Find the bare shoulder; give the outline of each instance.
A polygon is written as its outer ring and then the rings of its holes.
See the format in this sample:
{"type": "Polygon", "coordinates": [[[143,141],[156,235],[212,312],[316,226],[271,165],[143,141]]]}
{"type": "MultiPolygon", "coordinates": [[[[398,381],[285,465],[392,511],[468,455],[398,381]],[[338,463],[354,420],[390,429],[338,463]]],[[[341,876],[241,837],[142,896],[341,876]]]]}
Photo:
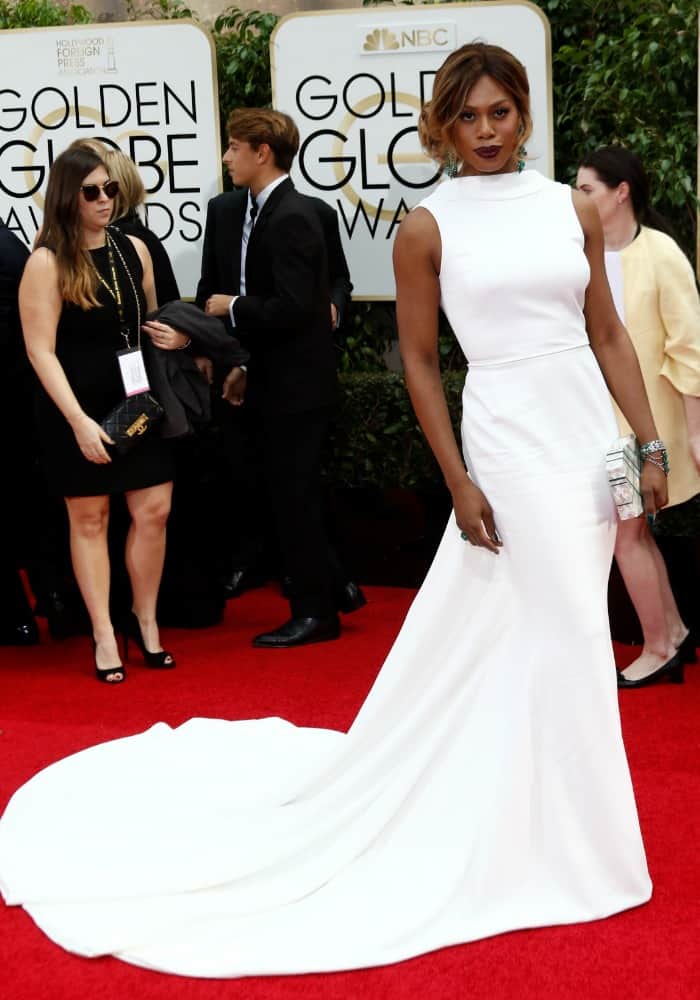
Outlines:
{"type": "Polygon", "coordinates": [[[46,247],[39,247],[30,254],[25,266],[23,276],[26,280],[44,282],[56,281],[58,273],[58,268],[56,256],[53,251],[46,247]]]}
{"type": "Polygon", "coordinates": [[[401,222],[397,235],[396,240],[409,245],[416,249],[425,244],[435,240],[439,241],[439,230],[435,219],[431,212],[422,207],[416,207],[401,222]]]}
{"type": "Polygon", "coordinates": [[[416,207],[401,222],[394,244],[394,260],[395,266],[400,266],[404,262],[414,265],[429,262],[435,273],[439,273],[441,257],[441,241],[439,229],[433,215],[426,209],[422,207],[416,207]]]}

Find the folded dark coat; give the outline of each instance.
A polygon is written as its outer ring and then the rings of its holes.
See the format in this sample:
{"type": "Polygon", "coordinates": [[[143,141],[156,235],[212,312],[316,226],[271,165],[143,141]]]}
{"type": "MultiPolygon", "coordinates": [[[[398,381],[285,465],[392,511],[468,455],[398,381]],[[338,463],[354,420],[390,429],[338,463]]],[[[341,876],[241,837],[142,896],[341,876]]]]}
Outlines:
{"type": "Polygon", "coordinates": [[[160,425],[160,434],[166,438],[178,438],[192,433],[195,428],[209,421],[211,414],[210,388],[195,363],[193,355],[208,357],[216,364],[226,368],[244,364],[249,360],[249,353],[227,331],[220,319],[206,315],[192,303],[173,301],[147,315],[149,319],[167,323],[192,339],[192,352],[179,350],[162,350],[154,346],[148,337],[141,338],[145,362],[153,392],[163,407],[166,415],[160,425]]]}

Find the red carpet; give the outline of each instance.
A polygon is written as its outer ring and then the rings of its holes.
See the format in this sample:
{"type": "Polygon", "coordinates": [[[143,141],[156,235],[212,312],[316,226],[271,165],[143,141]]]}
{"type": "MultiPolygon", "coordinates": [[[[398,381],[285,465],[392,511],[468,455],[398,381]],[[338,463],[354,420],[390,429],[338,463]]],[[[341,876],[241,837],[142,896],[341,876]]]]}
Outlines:
{"type": "MultiPolygon", "coordinates": [[[[623,722],[655,891],[651,904],[595,924],[517,932],[423,956],[391,967],[330,975],[238,980],[200,980],[171,977],[134,968],[112,959],[87,960],[68,955],[48,941],[21,909],[0,906],[0,996],[5,1000],[119,1000],[170,998],[177,1000],[356,1000],[376,1000],[427,997],[437,1000],[609,1000],[698,1000],[700,994],[700,665],[688,667],[687,683],[621,693],[623,722]]],[[[228,605],[226,624],[204,631],[169,630],[164,637],[181,664],[173,673],[150,671],[135,662],[124,685],[113,689],[93,679],[88,639],[46,642],[31,650],[0,649],[0,809],[20,784],[48,763],[91,744],[140,731],[161,719],[175,726],[191,716],[242,718],[281,715],[298,724],[346,729],[350,725],[392,641],[411,598],[410,591],[370,587],[368,607],[345,620],[344,640],[293,651],[252,650],[250,636],[284,619],[287,605],[272,591],[251,593],[228,605]]],[[[619,650],[622,663],[632,659],[632,650],[619,650]]]]}

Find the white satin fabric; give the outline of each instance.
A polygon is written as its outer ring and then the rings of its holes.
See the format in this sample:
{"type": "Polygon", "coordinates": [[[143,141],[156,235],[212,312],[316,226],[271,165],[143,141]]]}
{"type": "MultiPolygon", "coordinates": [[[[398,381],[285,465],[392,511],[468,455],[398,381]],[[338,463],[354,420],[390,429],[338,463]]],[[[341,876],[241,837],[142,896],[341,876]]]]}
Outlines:
{"type": "Polygon", "coordinates": [[[498,557],[464,543],[452,517],[428,575],[368,698],[348,734],[297,728],[279,719],[232,722],[196,718],[175,730],[160,723],[145,733],[92,748],[44,769],[15,794],[0,823],[0,888],[8,904],[21,904],[54,942],[82,955],[112,954],[134,964],[186,975],[221,977],[323,971],[378,965],[511,929],[592,920],[644,902],[651,890],[621,735],[605,598],[616,521],[603,463],[607,446],[617,433],[603,379],[585,339],[581,309],[588,271],[569,190],[528,173],[448,182],[424,203],[438,221],[443,243],[443,298],[450,320],[474,361],[465,385],[463,435],[467,463],[493,505],[504,546],[498,557]],[[521,299],[536,298],[523,318],[507,304],[515,262],[521,299]],[[454,262],[473,236],[468,281],[454,262]]]}

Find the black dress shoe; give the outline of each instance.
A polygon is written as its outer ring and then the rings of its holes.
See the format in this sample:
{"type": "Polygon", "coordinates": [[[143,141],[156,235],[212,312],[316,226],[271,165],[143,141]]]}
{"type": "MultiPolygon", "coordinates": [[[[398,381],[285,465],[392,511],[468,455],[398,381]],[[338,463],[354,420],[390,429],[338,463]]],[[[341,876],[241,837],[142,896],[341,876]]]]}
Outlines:
{"type": "Polygon", "coordinates": [[[4,626],[0,627],[0,645],[25,646],[32,646],[38,644],[40,640],[39,633],[36,623],[33,619],[29,621],[20,623],[10,626],[4,626]]]}
{"type": "Polygon", "coordinates": [[[348,581],[336,594],[336,603],[339,611],[343,613],[348,614],[358,610],[367,604],[367,600],[359,585],[352,581],[348,581]]]}
{"type": "Polygon", "coordinates": [[[260,587],[265,585],[269,579],[268,574],[261,570],[249,567],[240,567],[233,570],[225,579],[223,583],[224,596],[228,599],[239,597],[246,591],[260,587]]]}
{"type": "Polygon", "coordinates": [[[617,686],[621,689],[639,688],[651,685],[667,679],[672,683],[681,684],[684,680],[684,657],[678,650],[669,660],[654,671],[644,677],[634,680],[626,679],[621,671],[617,673],[617,686]]]}
{"type": "Polygon", "coordinates": [[[254,647],[273,648],[286,648],[337,639],[340,635],[340,623],[336,615],[329,617],[310,617],[292,618],[276,630],[256,636],[252,643],[254,647]]]}

